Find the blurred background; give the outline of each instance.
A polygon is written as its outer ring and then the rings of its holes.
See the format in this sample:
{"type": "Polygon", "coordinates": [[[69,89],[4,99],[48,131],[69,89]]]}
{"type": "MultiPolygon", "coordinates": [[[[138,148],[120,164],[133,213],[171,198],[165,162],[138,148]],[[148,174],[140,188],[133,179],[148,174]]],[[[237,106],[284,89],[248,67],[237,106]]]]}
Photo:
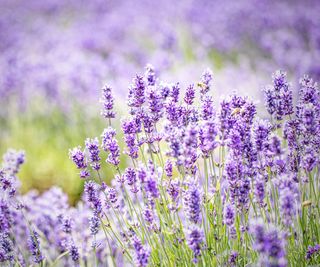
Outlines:
{"type": "MultiPolygon", "coordinates": [[[[0,6],[0,151],[2,155],[9,147],[26,150],[27,162],[23,167],[20,176],[23,192],[35,187],[41,191],[55,185],[61,186],[70,196],[71,201],[77,200],[81,194],[82,186],[76,170],[68,158],[68,149],[84,142],[85,137],[93,137],[101,133],[106,123],[100,115],[99,97],[101,88],[106,82],[111,85],[115,94],[118,116],[122,115],[128,87],[133,76],[138,73],[143,73],[145,64],[152,63],[162,81],[179,82],[184,86],[198,80],[205,68],[210,67],[214,74],[213,93],[217,102],[222,95],[236,91],[256,99],[258,106],[262,106],[261,88],[271,80],[271,74],[278,68],[288,72],[289,79],[295,87],[300,76],[307,74],[319,82],[320,74],[320,0],[184,0],[178,1],[166,0],[150,1],[96,0],[87,1],[81,0],[0,0],[0,6]]],[[[106,177],[112,176],[106,169],[106,177]]]]}

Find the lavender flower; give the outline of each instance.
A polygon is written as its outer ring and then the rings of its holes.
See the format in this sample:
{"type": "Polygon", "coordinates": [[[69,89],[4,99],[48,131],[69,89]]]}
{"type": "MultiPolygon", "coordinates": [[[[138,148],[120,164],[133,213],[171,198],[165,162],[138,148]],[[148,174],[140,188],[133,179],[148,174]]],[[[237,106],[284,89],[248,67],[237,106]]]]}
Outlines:
{"type": "Polygon", "coordinates": [[[264,225],[260,222],[256,222],[251,228],[251,231],[255,238],[254,248],[260,253],[260,264],[263,266],[276,266],[283,267],[287,265],[285,248],[286,242],[279,231],[276,228],[272,227],[268,230],[266,230],[264,225]]]}
{"type": "Polygon", "coordinates": [[[80,257],[78,248],[75,244],[71,244],[69,250],[69,251],[71,258],[74,262],[78,262],[80,257]]]}
{"type": "Polygon", "coordinates": [[[115,118],[115,113],[113,110],[114,103],[114,99],[112,95],[112,90],[110,86],[109,85],[105,85],[102,89],[102,96],[100,100],[103,105],[103,107],[101,111],[101,115],[106,118],[111,119],[111,118],[115,118]]]}
{"type": "Polygon", "coordinates": [[[218,130],[216,126],[215,122],[210,121],[206,121],[204,125],[200,128],[199,133],[199,138],[200,142],[199,146],[202,152],[203,156],[205,158],[209,157],[211,152],[218,146],[218,142],[216,141],[216,137],[218,133],[218,130]]]}
{"type": "Polygon", "coordinates": [[[125,121],[122,123],[122,127],[124,134],[124,139],[128,149],[126,152],[130,157],[134,159],[138,158],[138,147],[136,143],[136,125],[133,120],[128,120],[130,121],[125,121]]]}
{"type": "Polygon", "coordinates": [[[200,91],[201,95],[204,95],[209,92],[210,88],[210,84],[212,80],[213,76],[211,70],[207,69],[202,75],[200,83],[198,84],[200,87],[200,91]]]}
{"type": "Polygon", "coordinates": [[[313,256],[318,254],[320,251],[320,244],[318,244],[314,246],[308,246],[308,250],[307,250],[305,258],[308,260],[310,260],[313,256]]]}
{"type": "Polygon", "coordinates": [[[10,232],[10,229],[13,222],[13,215],[11,209],[10,211],[9,203],[6,201],[2,199],[0,199],[0,233],[5,233],[5,234],[10,232]]]}
{"type": "Polygon", "coordinates": [[[273,154],[271,155],[278,156],[282,154],[281,144],[281,141],[278,136],[274,135],[272,135],[269,141],[269,144],[266,146],[268,146],[268,150],[273,154]]]}
{"type": "Polygon", "coordinates": [[[262,152],[266,151],[266,150],[268,147],[269,140],[269,136],[271,131],[271,125],[266,121],[259,120],[261,121],[257,121],[254,126],[253,133],[254,140],[256,147],[257,151],[262,152]]]}
{"type": "Polygon", "coordinates": [[[198,257],[201,255],[202,245],[204,241],[203,238],[203,232],[197,227],[193,227],[188,231],[187,238],[187,243],[190,248],[193,252],[193,257],[194,255],[193,262],[196,263],[198,262],[198,257]]]}
{"type": "Polygon", "coordinates": [[[18,151],[11,149],[10,149],[4,154],[3,159],[3,168],[7,175],[14,175],[18,173],[21,165],[25,162],[25,152],[21,150],[22,151],[18,151]]]}
{"type": "Polygon", "coordinates": [[[258,177],[255,182],[255,195],[257,202],[261,205],[259,206],[263,207],[265,203],[264,204],[265,192],[265,182],[263,178],[264,177],[258,177]]]}
{"type": "Polygon", "coordinates": [[[195,92],[194,85],[192,84],[187,87],[184,99],[184,102],[188,105],[192,105],[194,101],[195,96],[195,92]]]}
{"type": "Polygon", "coordinates": [[[66,217],[61,218],[61,221],[62,231],[68,234],[70,234],[72,230],[72,219],[70,217],[66,216],[66,217]]]}
{"type": "Polygon", "coordinates": [[[127,102],[129,107],[139,108],[140,107],[144,104],[145,100],[145,85],[142,76],[136,75],[136,76],[133,80],[133,82],[129,89],[128,101],[127,102]]]}
{"type": "Polygon", "coordinates": [[[273,86],[270,86],[265,89],[265,93],[266,105],[267,109],[270,114],[275,116],[277,120],[281,120],[285,115],[289,115],[293,113],[293,100],[292,91],[290,88],[290,86],[286,80],[286,73],[279,70],[274,73],[272,79],[273,77],[273,86]]]}
{"type": "Polygon", "coordinates": [[[181,106],[180,106],[175,102],[172,100],[166,104],[166,116],[169,121],[174,125],[178,125],[181,121],[181,118],[183,114],[183,110],[181,106]]]}
{"type": "Polygon", "coordinates": [[[145,267],[148,265],[150,254],[150,250],[144,246],[142,244],[138,237],[134,236],[133,239],[132,243],[134,250],[135,254],[135,265],[138,267],[145,267]]]}
{"type": "MultiPolygon", "coordinates": [[[[151,89],[148,93],[148,98],[149,110],[152,115],[152,120],[153,122],[157,122],[162,116],[163,108],[164,107],[163,102],[162,96],[159,91],[155,90],[156,89],[151,89]]],[[[145,115],[144,117],[146,117],[145,115]]]]}
{"type": "Polygon", "coordinates": [[[125,153],[130,156],[130,157],[134,159],[138,158],[138,147],[136,143],[136,140],[135,135],[130,134],[126,134],[124,138],[128,149],[127,150],[125,153]]]}
{"type": "Polygon", "coordinates": [[[135,169],[131,168],[127,168],[124,175],[128,185],[131,187],[131,191],[135,193],[139,192],[138,191],[138,188],[136,184],[137,182],[137,175],[135,169]]]}
{"type": "Polygon", "coordinates": [[[171,86],[171,88],[170,95],[173,101],[176,103],[179,101],[180,87],[179,83],[177,83],[171,86]]]}
{"type": "Polygon", "coordinates": [[[118,143],[118,141],[114,138],[116,134],[114,129],[110,127],[106,129],[105,128],[101,136],[102,140],[102,145],[101,145],[104,151],[106,151],[110,152],[108,156],[106,161],[115,166],[118,166],[120,162],[120,158],[119,160],[120,154],[120,149],[118,143]]]}
{"type": "Polygon", "coordinates": [[[100,222],[99,218],[95,215],[91,217],[89,221],[90,227],[91,236],[92,235],[96,235],[98,233],[100,226],[100,222]]]}
{"type": "Polygon", "coordinates": [[[224,213],[224,223],[229,227],[233,226],[235,219],[235,212],[234,208],[231,204],[227,204],[226,206],[225,204],[224,213]]]}
{"type": "Polygon", "coordinates": [[[171,180],[167,189],[167,191],[169,195],[174,202],[176,202],[179,195],[180,189],[180,182],[177,180],[171,180]]]}
{"type": "Polygon", "coordinates": [[[143,210],[144,221],[145,220],[149,225],[153,225],[154,221],[154,214],[153,210],[147,207],[143,210]]]}
{"type": "Polygon", "coordinates": [[[87,138],[85,142],[86,147],[89,153],[89,162],[90,162],[93,169],[98,171],[99,170],[101,166],[100,161],[101,159],[99,155],[100,151],[99,147],[99,143],[98,138],[91,139],[87,138]]]}
{"type": "Polygon", "coordinates": [[[208,120],[212,119],[215,113],[214,114],[214,109],[212,97],[207,95],[203,97],[202,102],[202,116],[203,120],[208,120]]]}
{"type": "Polygon", "coordinates": [[[158,198],[159,196],[159,191],[157,186],[157,182],[153,176],[154,175],[149,175],[149,176],[145,183],[145,190],[150,197],[154,198],[158,198]]]}
{"type": "Polygon", "coordinates": [[[145,72],[145,76],[147,80],[147,84],[150,86],[154,86],[156,82],[156,76],[154,68],[151,64],[147,64],[146,68],[145,66],[146,71],[145,72]]]}
{"type": "Polygon", "coordinates": [[[231,265],[235,264],[239,255],[239,253],[235,251],[232,251],[230,254],[229,260],[228,261],[231,265]]]}
{"type": "Polygon", "coordinates": [[[8,261],[10,262],[14,260],[14,250],[13,243],[9,237],[9,235],[7,234],[0,233],[0,262],[3,263],[8,261]]]}
{"type": "Polygon", "coordinates": [[[284,223],[286,226],[290,226],[292,223],[292,218],[295,214],[296,210],[295,209],[295,194],[289,188],[285,188],[280,191],[280,205],[282,216],[284,223]]]}
{"type": "Polygon", "coordinates": [[[86,200],[89,202],[96,213],[100,213],[102,209],[101,202],[100,197],[99,199],[98,185],[92,181],[87,181],[89,182],[86,182],[84,187],[84,191],[86,195],[86,200]]]}
{"type": "Polygon", "coordinates": [[[28,247],[30,252],[33,257],[33,260],[34,262],[39,264],[40,263],[44,260],[44,258],[42,254],[41,248],[40,246],[39,235],[34,229],[30,234],[28,241],[28,247]]]}
{"type": "Polygon", "coordinates": [[[319,103],[318,101],[320,97],[320,93],[319,92],[317,83],[312,80],[309,76],[306,75],[302,78],[301,78],[299,82],[301,87],[299,91],[299,104],[306,104],[310,103],[316,106],[320,104],[319,103]]]}
{"type": "Polygon", "coordinates": [[[197,149],[198,145],[198,130],[195,126],[191,125],[187,128],[186,127],[185,134],[183,140],[183,147],[184,161],[184,165],[185,167],[188,171],[193,169],[196,161],[198,157],[197,149]]]}
{"type": "Polygon", "coordinates": [[[79,146],[69,150],[69,156],[71,160],[75,163],[78,169],[81,169],[80,176],[82,178],[90,177],[89,176],[89,174],[86,168],[87,168],[87,161],[85,156],[84,151],[82,151],[80,146],[79,146]]]}
{"type": "Polygon", "coordinates": [[[184,196],[184,207],[186,214],[187,219],[192,222],[194,223],[198,223],[200,221],[201,217],[201,194],[197,185],[193,183],[190,183],[187,190],[185,191],[184,196]]]}
{"type": "Polygon", "coordinates": [[[173,172],[173,168],[172,163],[170,160],[167,160],[165,164],[165,172],[167,176],[168,177],[172,177],[173,173],[171,172],[173,172]]]}
{"type": "Polygon", "coordinates": [[[317,155],[317,151],[316,153],[315,149],[309,148],[307,150],[306,148],[305,155],[303,157],[302,167],[308,172],[312,172],[312,171],[317,165],[319,161],[317,155]]]}

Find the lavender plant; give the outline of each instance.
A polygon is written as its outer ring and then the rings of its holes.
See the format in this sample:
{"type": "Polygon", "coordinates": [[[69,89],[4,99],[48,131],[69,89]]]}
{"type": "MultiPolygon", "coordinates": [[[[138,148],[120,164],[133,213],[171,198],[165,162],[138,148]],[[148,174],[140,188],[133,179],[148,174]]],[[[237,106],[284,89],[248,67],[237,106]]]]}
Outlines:
{"type": "Polygon", "coordinates": [[[122,134],[112,127],[118,117],[113,108],[112,90],[108,85],[102,89],[102,115],[106,120],[106,127],[99,136],[86,139],[83,147],[76,147],[69,152],[70,157],[79,171],[79,176],[84,182],[83,199],[74,207],[69,206],[67,198],[59,188],[53,188],[41,195],[33,191],[23,196],[18,191],[16,174],[24,160],[23,153],[10,151],[5,156],[1,171],[0,234],[0,260],[4,265],[75,266],[306,266],[319,263],[320,226],[319,197],[320,109],[320,94],[316,83],[306,75],[300,80],[299,97],[294,106],[292,88],[284,71],[277,71],[272,77],[272,84],[264,90],[266,108],[270,116],[262,119],[257,116],[256,106],[251,99],[234,94],[221,100],[216,108],[211,91],[213,76],[209,70],[205,71],[199,82],[189,85],[185,90],[177,83],[163,83],[156,75],[153,67],[149,65],[144,75],[136,75],[129,87],[128,106],[129,115],[121,120],[122,134]],[[109,185],[102,171],[105,167],[114,171],[114,177],[109,185]],[[123,151],[118,144],[119,135],[123,137],[126,146],[123,151]],[[120,167],[120,160],[125,160],[126,169],[120,167]],[[120,159],[121,151],[125,156],[120,159]]]}
{"type": "MultiPolygon", "coordinates": [[[[101,228],[109,239],[117,244],[127,263],[137,266],[188,266],[194,264],[201,266],[253,265],[270,266],[305,265],[317,262],[317,248],[319,241],[319,160],[320,103],[318,85],[306,76],[300,82],[299,98],[294,108],[292,88],[283,71],[277,71],[272,77],[273,84],[265,88],[266,106],[271,118],[258,119],[256,107],[252,100],[235,94],[221,100],[219,107],[214,108],[211,93],[212,72],[206,71],[197,86],[189,85],[184,94],[178,83],[172,83],[165,91],[162,84],[148,65],[145,76],[136,75],[129,89],[128,106],[130,115],[123,120],[122,127],[129,167],[123,171],[109,159],[101,167],[114,168],[115,178],[110,186],[105,186],[103,178],[93,164],[84,189],[91,188],[91,205],[93,214],[99,218],[101,228]]],[[[102,134],[101,147],[115,138],[116,131],[109,126],[102,134]]],[[[91,149],[87,149],[88,162],[92,157],[91,149]]],[[[119,151],[118,146],[115,155],[118,159],[119,151]]],[[[110,149],[109,157],[114,158],[110,149]]]]}

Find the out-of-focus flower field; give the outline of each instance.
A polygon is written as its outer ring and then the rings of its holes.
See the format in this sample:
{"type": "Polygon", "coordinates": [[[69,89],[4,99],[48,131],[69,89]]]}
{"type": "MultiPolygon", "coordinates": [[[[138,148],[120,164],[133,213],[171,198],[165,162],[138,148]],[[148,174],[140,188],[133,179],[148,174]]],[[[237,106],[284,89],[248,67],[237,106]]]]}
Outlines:
{"type": "Polygon", "coordinates": [[[319,167],[320,95],[317,83],[320,79],[320,2],[316,0],[184,0],[174,2],[170,0],[151,1],[75,0],[1,0],[0,6],[0,155],[4,155],[0,175],[0,262],[9,266],[128,266],[190,266],[303,266],[320,263],[319,198],[319,167]],[[21,247],[11,247],[21,240],[21,247]]]}

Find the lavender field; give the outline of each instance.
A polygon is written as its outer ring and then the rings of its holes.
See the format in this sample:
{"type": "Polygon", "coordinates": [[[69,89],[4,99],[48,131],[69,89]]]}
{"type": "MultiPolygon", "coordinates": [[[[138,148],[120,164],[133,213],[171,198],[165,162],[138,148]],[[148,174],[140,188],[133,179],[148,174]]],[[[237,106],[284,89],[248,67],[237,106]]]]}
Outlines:
{"type": "Polygon", "coordinates": [[[320,90],[318,84],[320,77],[320,2],[316,0],[204,0],[160,1],[68,0],[1,0],[0,5],[0,152],[3,156],[0,160],[0,266],[39,266],[43,267],[74,266],[84,267],[97,266],[184,266],[320,266],[320,90]]]}

